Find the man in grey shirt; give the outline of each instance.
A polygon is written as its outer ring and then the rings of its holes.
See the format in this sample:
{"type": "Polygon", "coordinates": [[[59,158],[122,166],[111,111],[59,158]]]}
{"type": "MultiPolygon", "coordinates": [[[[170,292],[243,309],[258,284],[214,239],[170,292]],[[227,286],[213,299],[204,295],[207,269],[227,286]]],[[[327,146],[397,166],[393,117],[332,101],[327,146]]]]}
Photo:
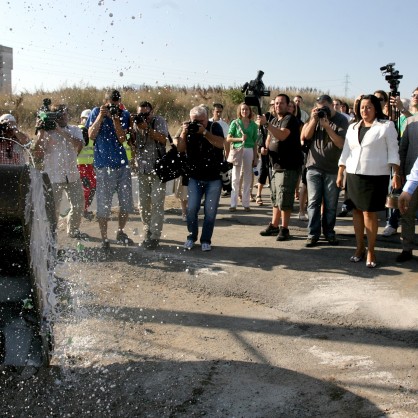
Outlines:
{"type": "Polygon", "coordinates": [[[153,107],[150,102],[144,101],[139,104],[138,109],[138,114],[133,117],[133,126],[132,133],[134,137],[133,140],[136,156],[137,172],[138,178],[140,211],[145,237],[141,245],[147,249],[154,249],[158,247],[162,230],[164,218],[164,207],[166,184],[161,182],[154,170],[156,160],[166,153],[166,143],[168,135],[167,123],[163,117],[153,114],[153,107]]]}
{"type": "Polygon", "coordinates": [[[342,114],[335,111],[333,107],[333,101],[329,95],[323,95],[317,98],[317,103],[312,111],[310,121],[304,125],[301,136],[301,140],[308,142],[310,146],[306,162],[307,174],[308,202],[308,235],[306,247],[314,247],[321,236],[321,227],[326,240],[332,245],[338,244],[334,231],[338,201],[339,189],[336,184],[338,168],[338,163],[342,150],[349,121],[342,114]],[[324,207],[321,212],[322,202],[324,207]]]}

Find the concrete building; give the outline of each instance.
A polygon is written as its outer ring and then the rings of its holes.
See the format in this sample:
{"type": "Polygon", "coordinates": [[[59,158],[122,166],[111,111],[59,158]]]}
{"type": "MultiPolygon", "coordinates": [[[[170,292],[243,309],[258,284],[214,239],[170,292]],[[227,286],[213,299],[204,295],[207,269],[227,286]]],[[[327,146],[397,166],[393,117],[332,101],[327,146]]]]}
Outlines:
{"type": "Polygon", "coordinates": [[[13,58],[13,50],[12,48],[0,45],[0,92],[4,94],[12,94],[12,80],[13,58]]]}

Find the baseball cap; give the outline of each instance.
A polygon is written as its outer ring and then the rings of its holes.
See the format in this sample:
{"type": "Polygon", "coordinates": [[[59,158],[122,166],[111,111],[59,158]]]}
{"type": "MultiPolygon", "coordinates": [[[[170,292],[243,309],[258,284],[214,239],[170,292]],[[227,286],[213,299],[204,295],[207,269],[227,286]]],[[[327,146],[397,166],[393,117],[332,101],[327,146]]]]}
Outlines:
{"type": "Polygon", "coordinates": [[[90,109],[87,109],[83,110],[80,116],[80,118],[88,118],[90,115],[91,111],[90,109]]]}
{"type": "Polygon", "coordinates": [[[4,114],[0,116],[0,123],[10,122],[15,123],[16,123],[16,120],[14,116],[10,114],[4,114]]]}
{"type": "Polygon", "coordinates": [[[333,102],[332,98],[328,95],[323,95],[319,96],[316,100],[317,102],[321,102],[325,101],[329,103],[333,103],[333,102]]]}

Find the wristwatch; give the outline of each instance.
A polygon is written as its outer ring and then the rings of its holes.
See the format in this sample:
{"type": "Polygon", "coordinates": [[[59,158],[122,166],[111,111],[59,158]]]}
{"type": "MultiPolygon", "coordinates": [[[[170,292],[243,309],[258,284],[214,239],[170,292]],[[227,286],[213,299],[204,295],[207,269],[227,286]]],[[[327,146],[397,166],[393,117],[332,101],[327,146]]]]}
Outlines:
{"type": "Polygon", "coordinates": [[[205,137],[208,131],[205,129],[202,134],[204,137],[205,137]]]}

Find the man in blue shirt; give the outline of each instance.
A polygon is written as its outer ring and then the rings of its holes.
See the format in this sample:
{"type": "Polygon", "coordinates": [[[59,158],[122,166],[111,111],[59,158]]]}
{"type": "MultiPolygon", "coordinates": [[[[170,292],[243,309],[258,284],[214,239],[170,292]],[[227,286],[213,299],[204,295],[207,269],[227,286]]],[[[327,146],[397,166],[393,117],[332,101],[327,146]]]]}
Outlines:
{"type": "Polygon", "coordinates": [[[93,109],[86,123],[89,136],[94,142],[94,159],[97,181],[96,197],[97,201],[97,216],[103,242],[101,247],[105,250],[109,250],[110,246],[107,234],[107,226],[111,211],[113,193],[117,191],[119,202],[119,226],[116,238],[119,243],[132,246],[133,242],[123,231],[128,218],[128,214],[133,212],[133,204],[131,175],[128,158],[123,144],[126,140],[126,134],[129,127],[130,115],[121,103],[121,96],[117,89],[106,93],[103,106],[93,109]]]}

